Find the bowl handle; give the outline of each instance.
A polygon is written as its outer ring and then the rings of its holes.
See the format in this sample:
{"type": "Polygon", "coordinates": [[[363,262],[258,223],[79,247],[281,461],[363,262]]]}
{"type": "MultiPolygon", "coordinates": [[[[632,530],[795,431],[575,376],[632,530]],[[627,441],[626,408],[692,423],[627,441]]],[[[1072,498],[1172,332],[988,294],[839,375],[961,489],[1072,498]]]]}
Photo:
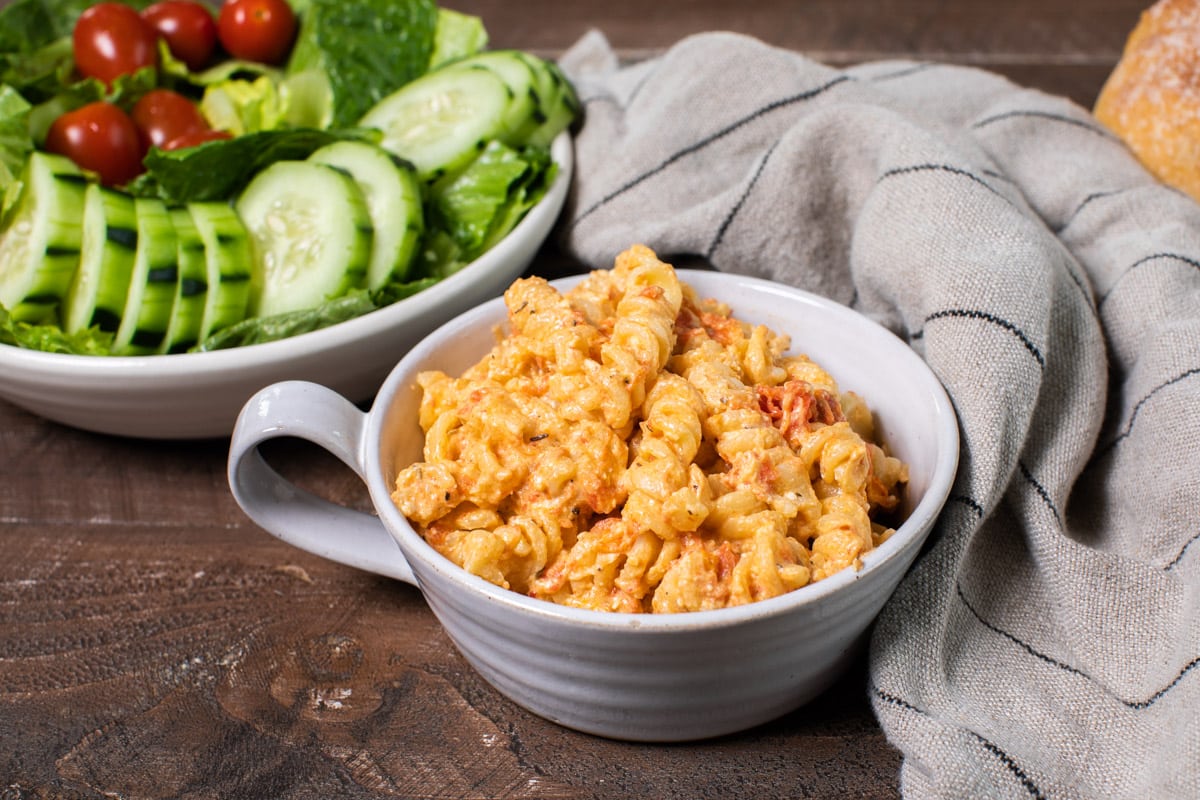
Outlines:
{"type": "Polygon", "coordinates": [[[327,450],[353,469],[365,483],[364,438],[367,415],[335,391],[307,381],[287,381],[267,386],[252,397],[241,410],[231,440],[228,464],[228,482],[239,507],[258,525],[281,540],[331,561],[416,584],[415,577],[398,546],[377,516],[332,503],[294,485],[272,468],[260,454],[259,445],[269,439],[288,436],[303,438],[327,450]]]}

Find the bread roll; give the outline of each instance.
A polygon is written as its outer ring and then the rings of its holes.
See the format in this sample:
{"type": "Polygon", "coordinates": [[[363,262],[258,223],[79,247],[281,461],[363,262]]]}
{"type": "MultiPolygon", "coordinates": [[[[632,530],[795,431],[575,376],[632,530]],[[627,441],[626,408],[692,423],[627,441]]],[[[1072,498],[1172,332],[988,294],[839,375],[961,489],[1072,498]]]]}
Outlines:
{"type": "Polygon", "coordinates": [[[1146,168],[1160,180],[1179,189],[1200,200],[1200,0],[1161,0],[1143,12],[1128,39],[1121,58],[1098,97],[1094,112],[1098,120],[1123,140],[1146,168]]]}

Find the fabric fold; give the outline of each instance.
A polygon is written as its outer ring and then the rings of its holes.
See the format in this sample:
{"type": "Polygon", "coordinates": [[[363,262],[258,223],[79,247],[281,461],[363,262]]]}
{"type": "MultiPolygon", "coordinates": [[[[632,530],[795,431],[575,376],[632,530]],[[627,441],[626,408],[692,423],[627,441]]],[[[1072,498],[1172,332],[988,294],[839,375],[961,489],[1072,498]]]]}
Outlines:
{"type": "Polygon", "coordinates": [[[1200,797],[1200,479],[1200,205],[1155,181],[1084,108],[975,68],[889,60],[838,70],[738,34],[710,33],[683,39],[657,59],[622,67],[602,35],[593,31],[560,61],[585,102],[585,119],[576,137],[576,176],[559,231],[566,250],[586,263],[605,268],[630,243],[645,243],[667,259],[700,256],[718,269],[769,278],[831,297],[883,323],[922,355],[946,386],[960,419],[963,452],[955,488],[927,549],[880,616],[870,643],[871,700],[888,738],[903,752],[902,787],[907,797],[1200,797]]]}

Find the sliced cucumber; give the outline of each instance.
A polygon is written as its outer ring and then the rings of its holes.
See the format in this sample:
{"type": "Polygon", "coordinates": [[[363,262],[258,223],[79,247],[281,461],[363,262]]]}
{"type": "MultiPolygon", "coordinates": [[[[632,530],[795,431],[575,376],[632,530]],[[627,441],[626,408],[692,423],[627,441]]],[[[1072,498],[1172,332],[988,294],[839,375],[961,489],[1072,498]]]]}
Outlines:
{"type": "Polygon", "coordinates": [[[503,137],[509,143],[522,143],[544,120],[544,101],[538,90],[540,78],[531,63],[515,50],[494,50],[481,52],[446,65],[443,69],[483,69],[490,70],[503,80],[510,90],[511,98],[507,112],[503,137]]]}
{"type": "Polygon", "coordinates": [[[251,278],[252,252],[248,232],[233,207],[225,202],[189,202],[186,208],[204,245],[206,284],[204,312],[197,338],[202,341],[214,332],[244,319],[248,311],[251,278]]]}
{"type": "Polygon", "coordinates": [[[178,279],[177,252],[175,234],[166,205],[158,198],[136,198],[137,244],[124,312],[113,341],[113,353],[126,355],[151,354],[160,350],[170,321],[178,279]]]}
{"type": "Polygon", "coordinates": [[[23,188],[9,222],[0,237],[0,302],[16,320],[30,322],[56,322],[60,304],[67,295],[80,258],[86,179],[73,163],[64,157],[35,151],[30,156],[22,175],[23,188]]]}
{"type": "Polygon", "coordinates": [[[73,333],[95,326],[109,332],[117,332],[123,314],[133,268],[137,243],[137,218],[134,199],[126,194],[94,183],[86,188],[80,262],[64,305],[61,321],[66,332],[73,333]]]}
{"type": "Polygon", "coordinates": [[[543,59],[528,53],[518,52],[514,54],[525,61],[537,77],[536,87],[542,102],[540,123],[526,138],[525,143],[537,146],[548,146],[559,133],[571,125],[581,112],[582,107],[572,85],[555,62],[543,59]]]}
{"type": "Polygon", "coordinates": [[[345,172],[331,166],[307,161],[278,161],[256,176],[238,199],[235,207],[250,235],[253,254],[250,309],[252,316],[266,316],[313,307],[364,284],[374,235],[364,196],[355,181],[345,172]]]}
{"type": "Polygon", "coordinates": [[[491,70],[443,68],[429,73],[407,84],[375,105],[359,122],[362,127],[379,129],[382,133],[381,146],[415,165],[420,179],[430,181],[466,166],[486,145],[487,141],[501,137],[507,130],[513,95],[506,82],[491,70]]]}
{"type": "Polygon", "coordinates": [[[393,279],[403,280],[407,277],[424,225],[421,188],[413,166],[378,147],[362,141],[340,141],[321,148],[308,157],[310,161],[339,168],[350,174],[362,190],[374,232],[366,283],[367,288],[377,291],[393,279]]]}
{"type": "Polygon", "coordinates": [[[183,353],[198,342],[205,312],[208,282],[205,244],[187,208],[172,208],[169,213],[176,239],[178,276],[170,321],[160,349],[162,353],[183,353]]]}

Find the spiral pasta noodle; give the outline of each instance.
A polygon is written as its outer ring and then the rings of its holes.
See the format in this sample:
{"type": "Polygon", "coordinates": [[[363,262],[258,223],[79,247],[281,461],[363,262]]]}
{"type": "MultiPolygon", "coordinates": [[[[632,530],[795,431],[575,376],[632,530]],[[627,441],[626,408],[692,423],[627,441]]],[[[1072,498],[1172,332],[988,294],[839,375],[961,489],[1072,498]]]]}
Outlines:
{"type": "Polygon", "coordinates": [[[702,299],[648,248],[639,245],[619,254],[611,270],[595,270],[564,294],[540,278],[519,279],[505,292],[509,331],[486,356],[457,378],[432,370],[417,377],[423,395],[418,418],[425,437],[422,460],[401,470],[394,479],[393,500],[433,547],[460,566],[498,585],[555,603],[604,611],[670,613],[724,608],[778,596],[862,563],[860,558],[891,535],[889,521],[900,506],[908,469],[876,439],[871,411],[858,395],[841,392],[832,375],[803,355],[791,354],[789,338],[738,319],[718,300],[702,299]]]}

